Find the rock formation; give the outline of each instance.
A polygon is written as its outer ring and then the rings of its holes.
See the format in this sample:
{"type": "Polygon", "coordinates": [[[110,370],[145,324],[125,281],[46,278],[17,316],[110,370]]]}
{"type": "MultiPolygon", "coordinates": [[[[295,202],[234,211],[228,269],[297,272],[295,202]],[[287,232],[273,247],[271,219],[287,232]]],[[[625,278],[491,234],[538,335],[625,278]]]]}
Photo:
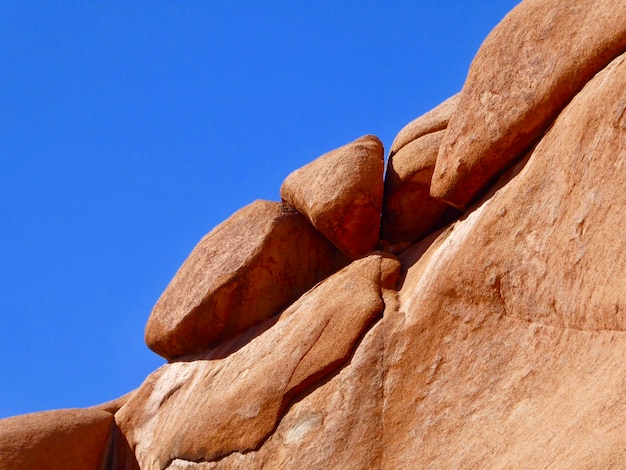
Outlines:
{"type": "Polygon", "coordinates": [[[238,212],[206,236],[192,252],[155,306],[146,329],[147,345],[169,360],[135,391],[118,400],[86,410],[64,410],[0,419],[0,468],[248,469],[253,468],[361,469],[466,468],[619,468],[626,448],[626,287],[626,266],[620,259],[626,248],[626,192],[626,8],[616,0],[568,2],[525,0],[503,20],[480,48],[461,93],[403,128],[392,145],[384,183],[381,141],[369,135],[326,154],[288,177],[281,190],[282,203],[258,201],[238,212]]]}

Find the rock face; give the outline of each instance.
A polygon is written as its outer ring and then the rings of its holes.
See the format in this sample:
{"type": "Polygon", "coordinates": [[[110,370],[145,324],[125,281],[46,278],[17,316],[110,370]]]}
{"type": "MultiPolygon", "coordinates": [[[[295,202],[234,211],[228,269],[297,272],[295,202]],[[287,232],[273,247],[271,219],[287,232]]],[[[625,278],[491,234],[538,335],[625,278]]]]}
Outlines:
{"type": "Polygon", "coordinates": [[[133,393],[93,409],[62,411],[0,420],[0,468],[284,469],[545,468],[622,468],[626,442],[626,264],[621,261],[626,249],[626,44],[624,34],[625,3],[607,0],[568,2],[525,0],[498,26],[479,51],[462,93],[402,129],[392,146],[382,207],[382,144],[371,135],[325,155],[287,178],[280,192],[286,203],[256,202],[233,215],[200,242],[157,303],[146,328],[148,345],[172,361],[156,371],[133,393]],[[372,249],[375,244],[392,251],[389,242],[407,247],[397,255],[372,249]],[[433,195],[461,208],[474,201],[465,213],[453,213],[433,195]],[[452,215],[458,220],[438,229],[452,215]],[[377,234],[382,209],[382,239],[377,234]]]}
{"type": "Polygon", "coordinates": [[[0,420],[0,469],[85,470],[100,470],[107,463],[107,451],[114,423],[112,414],[103,411],[79,409],[68,409],[29,414],[0,420]]]}
{"type": "Polygon", "coordinates": [[[368,135],[358,139],[351,143],[323,155],[314,161],[289,175],[282,185],[280,193],[282,198],[307,217],[317,229],[348,257],[355,259],[374,249],[379,238],[380,216],[382,208],[384,159],[383,145],[377,137],[368,135]]]}
{"type": "Polygon", "coordinates": [[[626,290],[623,283],[626,266],[617,261],[626,248],[623,180],[626,176],[626,61],[623,55],[593,79],[559,116],[516,177],[462,220],[444,232],[427,249],[428,241],[404,255],[402,262],[409,269],[400,293],[400,314],[389,331],[385,354],[386,383],[384,396],[385,464],[388,468],[409,468],[416,463],[436,468],[512,467],[617,468],[623,465],[623,451],[626,447],[626,406],[621,399],[626,381],[626,290]]]}
{"type": "Polygon", "coordinates": [[[472,64],[458,104],[450,120],[448,131],[440,152],[433,179],[431,194],[463,209],[496,175],[501,172],[545,131],[557,114],[595,74],[626,49],[626,3],[620,0],[585,0],[574,2],[563,2],[559,0],[524,0],[498,25],[484,42],[472,64]]]}
{"type": "Polygon", "coordinates": [[[397,280],[400,267],[399,261],[378,255],[371,255],[352,264],[319,284],[276,318],[254,328],[245,334],[207,353],[164,366],[152,374],[116,415],[116,420],[135,450],[142,468],[165,468],[175,459],[194,461],[217,460],[235,452],[241,453],[256,449],[273,431],[287,408],[296,396],[334,371],[350,357],[356,344],[370,325],[382,314],[384,307],[382,290],[389,278],[397,280]]]}
{"type": "Polygon", "coordinates": [[[204,351],[226,338],[230,338],[278,313],[316,283],[338,269],[345,262],[328,241],[323,237],[297,212],[282,204],[268,201],[256,201],[239,211],[204,237],[189,256],[154,307],[146,327],[146,342],[151,349],[167,359],[204,351]]]}

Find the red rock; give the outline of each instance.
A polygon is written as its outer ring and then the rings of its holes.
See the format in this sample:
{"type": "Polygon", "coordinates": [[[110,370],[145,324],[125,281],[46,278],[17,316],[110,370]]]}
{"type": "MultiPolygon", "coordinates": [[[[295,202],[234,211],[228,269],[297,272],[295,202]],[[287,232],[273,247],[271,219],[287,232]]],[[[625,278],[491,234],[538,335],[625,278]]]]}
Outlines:
{"type": "Polygon", "coordinates": [[[374,249],[379,238],[380,216],[382,208],[384,161],[384,152],[383,145],[377,137],[368,135],[323,155],[314,161],[290,174],[283,183],[280,192],[282,199],[290,204],[307,217],[315,227],[349,258],[356,259],[374,249]]]}
{"type": "Polygon", "coordinates": [[[243,453],[235,452],[215,462],[201,462],[197,463],[182,459],[175,459],[167,470],[190,470],[215,469],[244,470],[265,468],[270,469],[374,469],[381,468],[383,427],[382,422],[382,401],[384,325],[380,319],[365,336],[345,367],[294,402],[271,434],[258,450],[243,453]]]}
{"type": "Polygon", "coordinates": [[[525,167],[505,186],[475,208],[464,220],[401,255],[407,270],[396,313],[386,311],[385,388],[384,395],[384,468],[617,468],[622,466],[626,437],[626,403],[621,399],[626,381],[626,264],[620,262],[625,251],[626,197],[622,184],[626,179],[626,55],[620,57],[588,83],[559,116],[532,153],[525,167]]]}
{"type": "Polygon", "coordinates": [[[446,129],[426,134],[401,147],[399,151],[391,156],[388,162],[384,188],[383,211],[381,226],[381,238],[389,243],[394,244],[405,242],[416,242],[426,234],[452,220],[459,212],[452,208],[447,204],[430,196],[430,184],[440,146],[446,129]]]}
{"type": "Polygon", "coordinates": [[[396,136],[391,146],[390,152],[390,156],[392,156],[401,150],[403,147],[425,135],[446,129],[450,117],[456,108],[460,97],[459,93],[455,94],[430,111],[412,121],[403,128],[396,136]]]}
{"type": "MultiPolygon", "coordinates": [[[[142,468],[164,468],[175,459],[192,461],[221,459],[233,453],[249,452],[262,444],[275,429],[295,397],[329,376],[349,359],[362,336],[384,310],[380,283],[390,284],[397,278],[398,262],[375,254],[355,262],[327,279],[308,292],[280,315],[209,352],[166,365],[152,374],[116,415],[116,420],[134,449],[142,468]]],[[[296,440],[301,430],[292,431],[292,438],[296,440]]]]}
{"type": "Polygon", "coordinates": [[[85,409],[64,409],[17,416],[0,420],[0,469],[13,470],[17,469],[60,470],[101,470],[105,464],[107,459],[107,450],[113,426],[113,415],[104,411],[85,409]]]}
{"type": "Polygon", "coordinates": [[[168,359],[209,349],[225,339],[230,338],[278,313],[316,283],[338,269],[345,261],[332,245],[312,227],[306,219],[294,210],[282,204],[266,201],[256,201],[237,212],[203,238],[185,261],[156,304],[147,323],[145,337],[147,345],[155,352],[168,359]]]}
{"type": "Polygon", "coordinates": [[[448,130],[440,151],[432,181],[431,195],[442,199],[454,206],[463,208],[515,159],[519,157],[548,127],[559,112],[594,75],[626,48],[626,2],[618,0],[583,0],[575,2],[565,2],[558,0],[524,0],[493,30],[479,50],[472,64],[457,107],[449,122],[448,130]]]}

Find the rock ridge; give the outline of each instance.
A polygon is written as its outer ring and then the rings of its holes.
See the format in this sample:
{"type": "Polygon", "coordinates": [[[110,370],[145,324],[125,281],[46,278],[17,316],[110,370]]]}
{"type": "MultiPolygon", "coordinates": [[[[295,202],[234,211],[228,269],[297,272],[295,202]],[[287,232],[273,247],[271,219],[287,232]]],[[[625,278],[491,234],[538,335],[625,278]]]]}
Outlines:
{"type": "Polygon", "coordinates": [[[619,262],[626,249],[626,192],[626,22],[626,4],[613,0],[584,0],[576,3],[524,0],[495,28],[478,51],[462,91],[402,128],[391,146],[385,175],[383,144],[376,136],[366,135],[325,154],[289,175],[280,187],[281,202],[254,201],[208,233],[194,249],[157,302],[146,324],[146,344],[169,361],[150,375],[138,389],[114,401],[85,410],[60,410],[0,420],[1,468],[126,468],[130,469],[369,468],[620,468],[626,443],[626,406],[622,399],[626,382],[626,266],[619,262]]]}

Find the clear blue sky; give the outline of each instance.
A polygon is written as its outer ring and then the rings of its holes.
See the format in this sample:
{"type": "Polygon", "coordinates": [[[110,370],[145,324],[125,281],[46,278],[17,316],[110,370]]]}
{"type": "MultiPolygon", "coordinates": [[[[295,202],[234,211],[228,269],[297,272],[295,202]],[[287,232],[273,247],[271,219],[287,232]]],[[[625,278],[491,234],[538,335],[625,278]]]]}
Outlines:
{"type": "Polygon", "coordinates": [[[63,1],[8,0],[0,3],[0,159],[0,417],[48,409],[90,406],[115,398],[139,386],[145,377],[164,362],[143,344],[144,325],[155,301],[198,240],[231,213],[258,198],[278,200],[280,184],[289,173],[325,152],[368,133],[377,134],[388,148],[402,126],[461,89],[472,57],[487,34],[517,2],[508,0],[382,1],[63,1]]]}

